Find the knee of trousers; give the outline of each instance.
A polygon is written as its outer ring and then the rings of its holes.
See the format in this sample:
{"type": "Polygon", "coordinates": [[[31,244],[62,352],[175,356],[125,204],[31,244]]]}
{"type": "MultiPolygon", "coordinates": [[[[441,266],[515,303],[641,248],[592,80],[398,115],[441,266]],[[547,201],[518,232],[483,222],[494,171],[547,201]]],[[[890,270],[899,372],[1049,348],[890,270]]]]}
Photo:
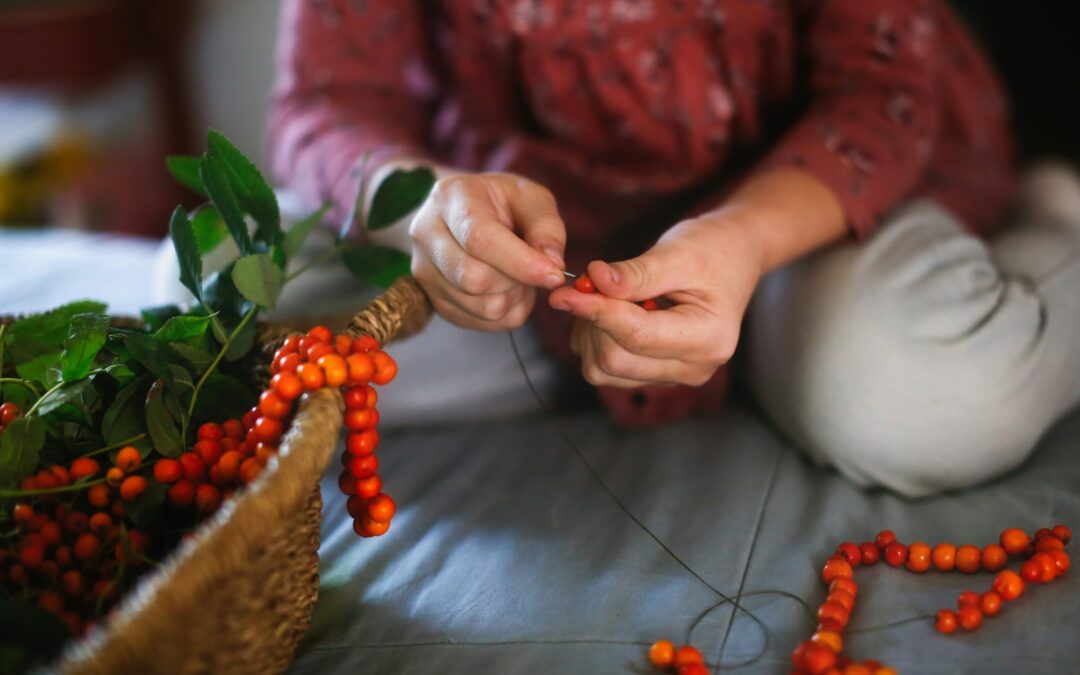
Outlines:
{"type": "MultiPolygon", "coordinates": [[[[949,312],[933,302],[941,298],[940,288],[927,297],[917,297],[936,284],[932,274],[917,273],[918,247],[904,255],[862,242],[827,251],[775,272],[763,281],[748,318],[749,384],[764,410],[798,447],[820,464],[831,465],[859,486],[881,486],[912,498],[973,485],[1010,470],[1026,459],[1046,425],[1045,415],[1022,397],[1012,397],[995,349],[974,348],[943,333],[949,312]],[[899,261],[893,269],[872,269],[889,259],[899,261]]],[[[991,264],[965,250],[958,257],[964,279],[980,279],[979,265],[991,264]]],[[[961,333],[978,318],[978,310],[967,307],[958,321],[961,333]]],[[[893,231],[894,246],[911,247],[911,235],[893,231]]],[[[954,269],[935,260],[927,270],[954,269]]]]}

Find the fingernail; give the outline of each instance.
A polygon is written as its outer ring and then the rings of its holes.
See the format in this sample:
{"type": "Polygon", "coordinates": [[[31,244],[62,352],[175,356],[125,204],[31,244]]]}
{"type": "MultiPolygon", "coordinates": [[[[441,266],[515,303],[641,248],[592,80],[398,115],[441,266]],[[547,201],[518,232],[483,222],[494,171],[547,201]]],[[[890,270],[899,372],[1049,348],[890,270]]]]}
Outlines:
{"type": "Polygon", "coordinates": [[[621,284],[621,276],[614,265],[607,264],[612,282],[616,284],[621,284]]]}
{"type": "Polygon", "coordinates": [[[553,246],[547,246],[542,249],[547,256],[560,268],[564,268],[565,264],[564,260],[559,250],[553,246]]]}
{"type": "Polygon", "coordinates": [[[562,302],[551,303],[551,308],[562,311],[567,311],[570,309],[569,305],[562,302]]]}
{"type": "Polygon", "coordinates": [[[546,283],[546,287],[549,289],[554,289],[564,285],[564,276],[560,273],[550,273],[545,277],[546,283]]]}

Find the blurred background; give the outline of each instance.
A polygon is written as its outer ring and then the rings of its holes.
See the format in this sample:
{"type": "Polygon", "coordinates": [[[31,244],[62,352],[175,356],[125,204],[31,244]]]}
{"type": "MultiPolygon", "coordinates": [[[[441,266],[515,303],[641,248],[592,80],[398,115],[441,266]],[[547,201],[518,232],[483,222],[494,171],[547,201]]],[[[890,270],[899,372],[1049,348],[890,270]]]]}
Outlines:
{"type": "MultiPolygon", "coordinates": [[[[273,55],[279,0],[0,0],[0,225],[19,227],[59,227],[157,237],[165,233],[167,216],[177,202],[191,199],[175,187],[162,166],[166,154],[197,152],[208,126],[222,130],[252,158],[264,159],[265,114],[274,71],[273,55]]],[[[1031,4],[989,0],[952,0],[985,43],[1012,93],[1022,159],[1051,155],[1080,160],[1080,137],[1075,120],[1080,109],[1077,74],[1080,70],[1080,46],[1076,38],[1078,4],[1069,0],[1049,0],[1031,4]]]]}

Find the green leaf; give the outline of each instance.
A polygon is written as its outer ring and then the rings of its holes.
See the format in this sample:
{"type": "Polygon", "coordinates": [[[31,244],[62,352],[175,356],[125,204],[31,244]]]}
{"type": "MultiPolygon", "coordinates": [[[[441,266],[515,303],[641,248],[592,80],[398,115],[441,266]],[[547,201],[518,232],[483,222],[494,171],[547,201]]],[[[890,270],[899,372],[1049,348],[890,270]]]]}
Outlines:
{"type": "Polygon", "coordinates": [[[16,371],[20,378],[49,384],[53,379],[49,373],[59,371],[62,351],[59,350],[44,354],[16,364],[16,371]]]}
{"type": "Polygon", "coordinates": [[[236,243],[242,255],[247,255],[255,252],[248,230],[243,211],[236,195],[231,186],[225,169],[219,160],[212,156],[205,156],[200,165],[200,174],[212,200],[214,205],[221,215],[230,234],[236,243]]]}
{"type": "Polygon", "coordinates": [[[178,206],[173,213],[170,225],[170,233],[179,265],[181,283],[198,299],[202,298],[201,284],[202,280],[202,260],[192,225],[184,209],[178,206]]]}
{"type": "Polygon", "coordinates": [[[243,257],[236,261],[232,273],[232,279],[238,291],[247,299],[257,305],[267,308],[273,308],[278,300],[284,280],[283,274],[280,268],[276,266],[269,255],[263,254],[256,254],[243,257]]]}
{"type": "Polygon", "coordinates": [[[93,386],[88,380],[76,380],[59,387],[46,397],[38,404],[37,413],[43,417],[50,414],[64,406],[70,404],[82,410],[87,407],[84,397],[95,393],[93,386]]]}
{"type": "Polygon", "coordinates": [[[173,343],[172,347],[179,355],[182,358],[190,364],[196,372],[202,372],[213,362],[213,356],[199,348],[180,342],[178,343],[173,343]]]}
{"type": "Polygon", "coordinates": [[[171,318],[152,335],[155,340],[166,342],[178,342],[200,338],[207,333],[211,320],[209,316],[180,315],[171,318]]]}
{"type": "Polygon", "coordinates": [[[169,173],[181,184],[204,197],[208,196],[200,176],[199,167],[200,158],[184,156],[171,156],[166,159],[166,163],[169,173]]]}
{"type": "Polygon", "coordinates": [[[200,254],[206,254],[213,250],[229,237],[229,232],[222,217],[215,207],[208,205],[197,210],[192,216],[192,225],[200,254]]]}
{"type": "Polygon", "coordinates": [[[388,288],[397,278],[406,275],[410,272],[410,256],[396,249],[380,246],[364,245],[349,247],[343,250],[343,261],[347,268],[357,277],[373,285],[388,288]]]}
{"type": "Polygon", "coordinates": [[[180,431],[175,420],[169,412],[165,399],[166,394],[165,383],[161,380],[157,380],[151,387],[147,395],[145,404],[146,426],[153,446],[163,456],[173,458],[179,457],[183,450],[183,444],[180,431]]]}
{"type": "Polygon", "coordinates": [[[159,330],[169,319],[183,314],[179,307],[173,304],[144,308],[140,310],[140,314],[148,330],[153,331],[159,330]]]}
{"type": "Polygon", "coordinates": [[[435,174],[428,167],[418,167],[409,171],[395,170],[381,182],[375,193],[367,222],[369,230],[378,230],[390,226],[420,206],[427,197],[435,182],[435,174]]]}
{"type": "Polygon", "coordinates": [[[152,373],[159,379],[164,380],[169,386],[173,385],[172,375],[168,368],[169,364],[177,361],[177,354],[169,343],[158,341],[147,335],[138,333],[133,333],[122,336],[123,346],[127,349],[133,359],[152,373]]]}
{"type": "Polygon", "coordinates": [[[18,405],[21,409],[26,410],[33,405],[35,398],[32,392],[24,386],[16,383],[5,383],[0,386],[0,400],[18,405]]]}
{"type": "Polygon", "coordinates": [[[249,321],[244,327],[236,336],[225,354],[225,360],[229,362],[237,361],[247,355],[255,343],[257,336],[257,327],[255,321],[249,321]]]}
{"type": "Polygon", "coordinates": [[[304,243],[311,232],[323,219],[331,207],[329,203],[323,205],[319,210],[292,225],[285,234],[282,246],[287,259],[292,259],[302,248],[304,243]]]}
{"type": "Polygon", "coordinates": [[[5,595],[0,596],[0,672],[5,675],[28,672],[28,668],[36,664],[42,666],[56,658],[64,644],[71,636],[69,630],[54,616],[35,603],[25,600],[13,600],[5,595]]]}
{"type": "Polygon", "coordinates": [[[245,156],[220,132],[211,129],[208,134],[209,154],[221,163],[232,190],[242,206],[253,218],[257,225],[255,239],[265,243],[269,247],[277,246],[281,239],[281,220],[276,196],[265,179],[252,162],[245,156]]]}
{"type": "Polygon", "coordinates": [[[109,316],[99,314],[83,314],[73,317],[68,337],[64,343],[64,350],[61,357],[61,367],[63,379],[69,381],[82,379],[89,373],[94,360],[105,344],[110,324],[109,316]]]}
{"type": "Polygon", "coordinates": [[[136,528],[145,530],[152,526],[158,516],[167,494],[169,488],[167,484],[150,481],[146,491],[133,501],[127,505],[127,512],[136,528]]]}
{"type": "Polygon", "coordinates": [[[256,393],[248,385],[238,379],[219,372],[214,372],[208,378],[202,389],[191,419],[196,423],[241,417],[257,402],[256,393]]]}
{"type": "Polygon", "coordinates": [[[59,361],[63,348],[63,342],[67,338],[73,317],[80,314],[103,314],[107,305],[90,301],[77,301],[50,311],[22,318],[9,326],[4,333],[5,361],[17,363],[16,370],[22,378],[43,382],[47,381],[47,370],[60,367],[59,361]]]}
{"type": "Polygon", "coordinates": [[[17,418],[9,424],[0,440],[0,487],[15,487],[24,478],[36,469],[39,455],[45,439],[45,426],[41,419],[35,416],[17,418]]]}
{"type": "Polygon", "coordinates": [[[102,435],[106,443],[111,445],[140,434],[144,431],[143,419],[141,414],[142,408],[141,404],[145,399],[151,380],[151,375],[143,375],[120,390],[114,398],[104,415],[101,427],[102,435]]]}

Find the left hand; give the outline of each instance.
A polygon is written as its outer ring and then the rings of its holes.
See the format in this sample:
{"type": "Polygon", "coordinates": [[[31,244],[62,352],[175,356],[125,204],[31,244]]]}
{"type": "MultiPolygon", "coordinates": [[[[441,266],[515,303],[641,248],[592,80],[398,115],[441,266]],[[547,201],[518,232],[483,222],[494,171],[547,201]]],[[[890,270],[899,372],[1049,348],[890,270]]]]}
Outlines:
{"type": "Polygon", "coordinates": [[[734,219],[715,215],[681,222],[664,234],[655,246],[637,258],[610,264],[595,260],[587,267],[598,293],[582,295],[569,285],[552,291],[548,302],[553,308],[570,312],[577,317],[571,338],[571,350],[581,357],[583,377],[596,386],[636,387],[653,384],[702,386],[733,355],[739,336],[742,317],[764,268],[761,247],[752,235],[753,228],[744,227],[734,219]],[[649,313],[634,302],[663,296],[672,306],[649,313]]]}

